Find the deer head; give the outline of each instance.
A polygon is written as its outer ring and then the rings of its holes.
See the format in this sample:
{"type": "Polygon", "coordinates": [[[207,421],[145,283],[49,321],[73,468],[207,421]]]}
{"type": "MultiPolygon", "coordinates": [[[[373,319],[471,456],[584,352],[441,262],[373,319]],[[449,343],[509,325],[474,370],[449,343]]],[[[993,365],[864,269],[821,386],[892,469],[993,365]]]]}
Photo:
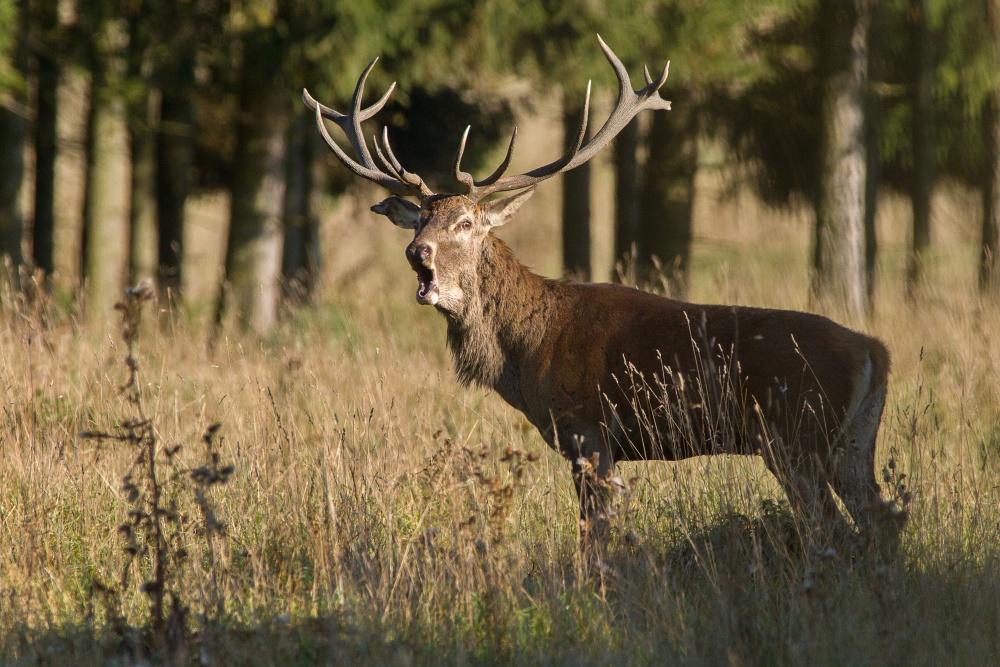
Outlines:
{"type": "Polygon", "coordinates": [[[504,159],[494,172],[479,181],[460,167],[470,130],[468,126],[461,139],[453,167],[454,178],[462,187],[457,193],[435,194],[420,176],[405,169],[393,153],[387,128],[383,127],[381,139],[373,136],[374,158],[363,135],[362,124],[380,111],[391,96],[396,83],[372,106],[362,107],[365,83],[378,58],[365,67],[356,85],[349,113],[343,114],[316,101],[307,91],[303,91],[304,103],[313,110],[319,131],[333,153],[352,172],[389,190],[393,195],[373,206],[371,210],[387,217],[398,227],[414,230],[414,240],[407,246],[406,256],[418,277],[417,301],[455,314],[463,307],[467,287],[475,284],[474,275],[485,239],[493,229],[507,222],[530,196],[537,183],[586,163],[605,146],[640,112],[647,109],[670,110],[670,103],[657,94],[669,75],[669,61],[656,80],[644,67],[646,86],[634,91],[624,64],[598,34],[600,48],[615,71],[619,86],[617,103],[604,124],[590,140],[585,142],[589,113],[591,86],[588,82],[577,139],[570,150],[555,161],[519,175],[505,176],[513,155],[517,132],[515,125],[504,159]],[[344,131],[357,158],[353,160],[330,136],[324,120],[334,121],[344,131]],[[488,199],[492,194],[520,191],[513,195],[498,199],[488,199]]]}

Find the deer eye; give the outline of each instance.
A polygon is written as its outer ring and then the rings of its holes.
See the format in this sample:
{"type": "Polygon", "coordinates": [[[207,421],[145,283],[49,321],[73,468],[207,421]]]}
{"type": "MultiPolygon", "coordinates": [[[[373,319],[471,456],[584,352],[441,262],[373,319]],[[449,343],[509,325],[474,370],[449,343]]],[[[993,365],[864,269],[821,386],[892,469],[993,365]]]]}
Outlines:
{"type": "Polygon", "coordinates": [[[463,231],[470,231],[473,225],[472,220],[466,219],[459,223],[459,228],[463,231]]]}

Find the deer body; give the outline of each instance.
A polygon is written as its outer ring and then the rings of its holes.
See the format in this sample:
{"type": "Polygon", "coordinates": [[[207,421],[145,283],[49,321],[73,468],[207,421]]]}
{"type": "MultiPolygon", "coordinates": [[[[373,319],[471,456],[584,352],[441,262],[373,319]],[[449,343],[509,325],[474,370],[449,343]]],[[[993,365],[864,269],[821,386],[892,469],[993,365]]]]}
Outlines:
{"type": "MultiPolygon", "coordinates": [[[[666,80],[668,68],[655,80],[645,71],[646,86],[634,92],[621,60],[599,41],[619,80],[619,101],[601,129],[585,144],[589,90],[577,142],[566,155],[547,165],[516,176],[503,176],[512,158],[516,128],[501,167],[480,182],[460,169],[469,129],[462,138],[453,172],[465,193],[435,195],[419,176],[407,171],[393,155],[386,129],[373,158],[361,132],[361,122],[373,116],[387,101],[388,93],[370,107],[362,108],[363,85],[375,61],[361,75],[349,114],[342,114],[304,95],[331,150],[351,171],[396,193],[371,209],[415,234],[405,253],[418,279],[417,302],[437,308],[447,320],[447,338],[460,381],[492,388],[536,427],[545,440],[571,461],[580,498],[582,527],[598,527],[605,518],[607,483],[618,460],[674,460],[705,454],[759,454],[780,482],[794,506],[805,514],[843,521],[830,488],[837,492],[861,531],[868,534],[887,515],[874,474],[875,442],[885,397],[889,358],[881,342],[809,313],[731,306],[688,304],[617,285],[585,284],[545,279],[525,269],[492,230],[510,220],[540,181],[587,161],[641,110],[668,110],[671,106],[656,93],[666,80]],[[335,122],[345,131],[359,161],[352,160],[330,137],[323,119],[335,122]],[[486,198],[506,190],[518,193],[495,201],[486,198]]],[[[895,539],[902,522],[895,516],[890,538],[895,539]]]]}
{"type": "MultiPolygon", "coordinates": [[[[688,304],[618,285],[586,284],[544,279],[522,266],[503,242],[490,234],[478,269],[479,289],[462,313],[444,313],[448,321],[448,340],[461,381],[492,388],[536,426],[551,446],[558,446],[567,456],[578,456],[573,439],[587,433],[619,433],[632,425],[635,384],[629,378],[637,374],[671,384],[664,374],[669,369],[696,381],[707,359],[715,356],[718,364],[740,367],[738,381],[747,392],[746,406],[757,401],[768,424],[777,424],[772,437],[797,435],[794,445],[805,456],[828,456],[846,416],[862,382],[885,386],[889,355],[879,341],[840,326],[823,317],[806,313],[746,307],[688,304]],[[826,416],[788,423],[785,413],[798,414],[807,405],[826,416]],[[870,364],[870,377],[863,371],[870,364]]],[[[751,454],[760,452],[761,442],[703,442],[704,448],[673,446],[669,443],[651,443],[647,448],[618,436],[608,443],[582,443],[587,453],[606,449],[613,460],[676,459],[711,453],[751,454]]],[[[693,410],[690,418],[699,424],[705,411],[693,410]]],[[[733,434],[748,435],[753,429],[733,434]]]]}
{"type": "MultiPolygon", "coordinates": [[[[720,453],[762,456],[795,502],[831,514],[835,507],[827,483],[836,489],[859,525],[868,527],[879,503],[874,473],[874,437],[884,398],[889,359],[883,344],[814,314],[769,309],[684,303],[618,285],[576,283],[544,279],[522,266],[503,242],[489,234],[476,273],[479,283],[466,293],[467,307],[458,313],[446,312],[449,344],[460,380],[494,389],[509,404],[523,413],[548,443],[578,467],[581,460],[596,461],[599,472],[609,474],[615,462],[633,460],[674,460],[720,453]],[[663,423],[643,428],[635,403],[650,388],[637,377],[653,381],[653,414],[670,400],[686,419],[684,430],[663,423]],[[712,393],[677,388],[680,375],[691,385],[719,379],[705,368],[714,357],[716,366],[734,371],[728,396],[717,397],[718,405],[704,406],[712,393]],[[852,425],[866,432],[850,443],[846,437],[852,425]],[[711,420],[726,421],[726,433],[718,433],[711,420]]],[[[663,413],[648,415],[654,421],[670,421],[663,413]]]]}

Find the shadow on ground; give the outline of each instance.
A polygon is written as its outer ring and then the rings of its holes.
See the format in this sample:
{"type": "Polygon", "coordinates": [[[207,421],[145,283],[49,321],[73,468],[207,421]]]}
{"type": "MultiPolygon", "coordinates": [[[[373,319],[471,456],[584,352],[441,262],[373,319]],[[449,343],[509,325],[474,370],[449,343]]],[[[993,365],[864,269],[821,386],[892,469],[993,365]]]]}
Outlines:
{"type": "Polygon", "coordinates": [[[562,581],[540,581],[534,573],[504,591],[478,590],[474,612],[466,613],[457,604],[434,617],[421,616],[420,609],[403,609],[385,623],[369,608],[301,618],[274,615],[254,622],[212,623],[173,641],[170,651],[150,646],[141,629],[76,624],[22,630],[0,639],[0,664],[87,665],[110,664],[257,665],[369,664],[376,665],[447,664],[685,664],[697,665],[997,664],[1000,656],[996,628],[1000,626],[1000,583],[995,562],[922,562],[907,556],[906,547],[893,563],[857,555],[848,540],[842,545],[811,543],[782,506],[765,504],[757,517],[727,513],[697,529],[668,537],[621,534],[610,551],[605,578],[568,576],[562,581]]]}

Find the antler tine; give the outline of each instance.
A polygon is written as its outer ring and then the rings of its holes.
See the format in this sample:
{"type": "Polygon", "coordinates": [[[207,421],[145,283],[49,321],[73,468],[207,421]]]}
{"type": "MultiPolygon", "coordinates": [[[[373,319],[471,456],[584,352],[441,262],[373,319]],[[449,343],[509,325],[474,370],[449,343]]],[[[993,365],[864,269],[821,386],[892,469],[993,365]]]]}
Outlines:
{"type": "MultiPolygon", "coordinates": [[[[534,169],[521,175],[534,180],[529,185],[554,175],[566,167],[578,154],[582,147],[588,125],[591,90],[592,86],[590,81],[588,81],[582,113],[581,120],[576,139],[571,149],[561,157],[546,165],[534,169]]],[[[517,189],[517,187],[494,187],[492,191],[497,191],[511,189],[517,189]]],[[[505,184],[509,179],[501,179],[496,185],[505,184]]],[[[511,177],[511,182],[519,177],[511,177]]]]}
{"type": "Polygon", "coordinates": [[[579,129],[573,145],[563,156],[548,164],[534,169],[518,176],[501,178],[502,174],[506,171],[512,156],[516,131],[516,126],[512,136],[504,161],[497,170],[483,181],[475,183],[477,187],[473,193],[476,198],[481,198],[496,192],[525,188],[550,177],[566,169],[569,164],[578,156],[584,143],[589,119],[590,102],[592,89],[592,82],[588,80],[579,129]]]}
{"type": "Polygon", "coordinates": [[[560,158],[553,162],[528,172],[524,175],[540,180],[556,174],[570,164],[579,153],[583,144],[588,124],[590,99],[592,86],[592,82],[588,81],[583,108],[580,125],[576,139],[572,148],[560,158]]]}
{"type": "Polygon", "coordinates": [[[406,171],[401,164],[396,158],[389,142],[388,130],[388,126],[383,126],[382,139],[382,144],[385,150],[385,152],[390,161],[391,165],[397,173],[402,174],[406,171]]]}
{"type": "Polygon", "coordinates": [[[468,173],[461,170],[461,161],[463,157],[471,127],[469,124],[465,129],[462,135],[454,164],[454,176],[457,181],[467,188],[468,193],[473,192],[475,185],[473,177],[468,173]]]}
{"type": "Polygon", "coordinates": [[[454,168],[454,178],[465,187],[469,195],[475,199],[485,196],[480,194],[480,189],[490,186],[500,179],[509,167],[512,157],[518,130],[515,124],[504,158],[495,170],[487,178],[476,181],[470,173],[462,171],[460,167],[471,126],[467,126],[462,136],[454,168]]]}
{"type": "Polygon", "coordinates": [[[600,47],[603,53],[615,72],[619,86],[619,102],[627,98],[633,91],[629,75],[627,69],[623,63],[598,33],[597,38],[600,47]]]}
{"type": "Polygon", "coordinates": [[[648,73],[647,76],[647,90],[650,92],[657,92],[666,82],[669,75],[670,61],[668,60],[656,82],[648,81],[648,73]]]}
{"type": "Polygon", "coordinates": [[[377,156],[385,171],[401,181],[403,180],[401,175],[387,159],[379,145],[378,137],[376,135],[372,135],[373,145],[377,156]]]}
{"type": "Polygon", "coordinates": [[[385,94],[372,105],[362,108],[365,84],[379,58],[375,58],[364,69],[356,84],[351,103],[351,113],[343,114],[318,102],[307,90],[303,90],[303,102],[314,111],[316,124],[322,137],[337,158],[355,174],[372,181],[398,195],[424,197],[434,194],[418,175],[407,172],[394,157],[389,146],[387,132],[383,131],[384,154],[380,147],[377,138],[373,137],[376,154],[381,165],[377,165],[373,159],[362,130],[362,123],[380,111],[388,101],[395,88],[395,83],[391,84],[385,94]],[[338,124],[347,137],[358,159],[351,158],[330,135],[324,122],[324,117],[338,124]]]}
{"type": "MultiPolygon", "coordinates": [[[[309,109],[314,109],[318,106],[321,110],[323,117],[337,123],[343,127],[342,122],[350,117],[327,106],[319,102],[311,95],[307,89],[303,89],[303,101],[309,109]]],[[[396,82],[392,82],[384,94],[377,102],[362,110],[360,117],[361,122],[366,121],[375,116],[385,105],[391,97],[396,87],[396,82]]]]}
{"type": "Polygon", "coordinates": [[[509,167],[512,157],[517,135],[517,125],[513,127],[512,133],[506,153],[504,158],[500,165],[489,176],[482,180],[475,182],[475,186],[480,187],[492,185],[504,174],[509,167]]]}
{"type": "Polygon", "coordinates": [[[361,117],[364,89],[368,76],[380,58],[375,57],[364,70],[358,80],[352,98],[351,129],[347,134],[356,152],[366,164],[371,163],[372,159],[361,128],[361,117]]]}
{"type": "Polygon", "coordinates": [[[588,141],[584,142],[589,105],[590,87],[589,82],[584,107],[584,117],[577,140],[571,150],[554,162],[519,175],[510,177],[489,177],[489,183],[476,190],[475,195],[480,198],[496,192],[522,189],[533,185],[558,173],[570,170],[590,160],[620,132],[637,114],[646,109],[670,110],[670,102],[662,99],[657,91],[665,83],[669,70],[669,62],[657,80],[653,80],[648,68],[644,68],[646,86],[637,91],[633,89],[627,69],[621,60],[599,35],[597,35],[599,46],[615,73],[618,81],[618,99],[614,108],[602,126],[588,141]]]}
{"type": "Polygon", "coordinates": [[[328,146],[346,167],[355,174],[372,181],[399,195],[412,195],[413,193],[410,187],[389,175],[368,166],[360,164],[348,156],[333,139],[329,133],[323,121],[322,111],[319,106],[315,106],[315,121],[321,135],[328,146]]]}
{"type": "Polygon", "coordinates": [[[573,159],[580,150],[585,138],[589,119],[589,114],[592,85],[592,81],[588,80],[583,108],[581,118],[581,122],[576,141],[573,149],[569,156],[567,163],[573,159]]]}
{"type": "Polygon", "coordinates": [[[396,157],[392,149],[388,134],[388,126],[383,126],[382,144],[391,165],[400,176],[405,183],[419,190],[421,196],[429,196],[434,193],[424,182],[420,176],[405,169],[396,157]]]}

